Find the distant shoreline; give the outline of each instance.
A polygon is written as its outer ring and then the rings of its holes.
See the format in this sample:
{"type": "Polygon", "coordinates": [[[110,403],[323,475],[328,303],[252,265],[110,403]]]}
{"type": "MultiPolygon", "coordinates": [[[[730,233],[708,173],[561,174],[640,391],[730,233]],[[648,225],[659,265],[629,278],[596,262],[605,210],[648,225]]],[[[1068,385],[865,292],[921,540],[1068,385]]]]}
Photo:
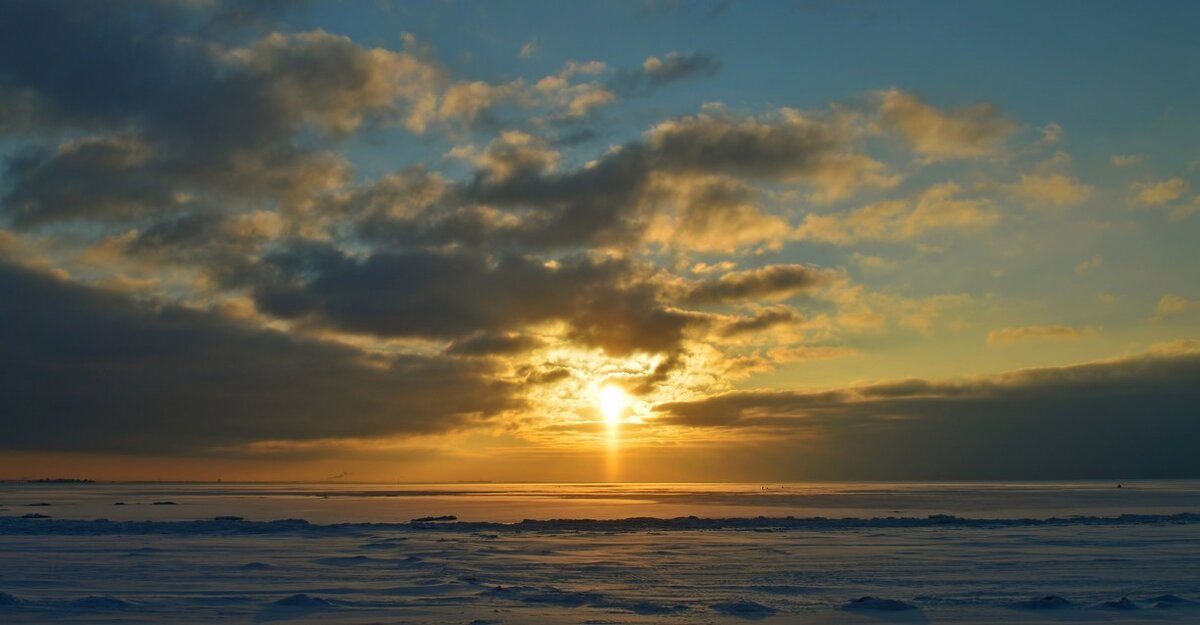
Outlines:
{"type": "Polygon", "coordinates": [[[786,480],[736,481],[638,481],[604,482],[569,481],[503,481],[487,480],[423,481],[311,480],[102,480],[75,478],[10,478],[0,479],[0,484],[97,484],[120,485],[155,484],[234,485],[269,484],[292,485],[319,484],[414,486],[438,485],[442,486],[469,485],[499,486],[530,485],[611,486],[642,485],[750,485],[754,486],[797,485],[954,485],[989,484],[1051,484],[1072,483],[1125,484],[1145,482],[1175,482],[1200,481],[1200,476],[1188,477],[1113,477],[1079,478],[922,480],[786,480]]]}

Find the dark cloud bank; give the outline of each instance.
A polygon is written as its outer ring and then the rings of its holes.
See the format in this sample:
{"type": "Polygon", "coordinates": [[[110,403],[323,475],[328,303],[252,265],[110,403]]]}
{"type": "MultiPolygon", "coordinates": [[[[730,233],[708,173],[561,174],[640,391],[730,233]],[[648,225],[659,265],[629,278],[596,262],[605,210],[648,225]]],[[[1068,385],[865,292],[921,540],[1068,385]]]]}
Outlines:
{"type": "Polygon", "coordinates": [[[510,385],[492,380],[486,366],[465,360],[414,356],[368,358],[353,348],[250,327],[211,312],[137,303],[125,297],[77,285],[0,260],[0,345],[0,416],[4,425],[0,446],[6,449],[122,452],[143,454],[196,453],[266,440],[304,440],[440,432],[476,423],[519,404],[510,385]]]}
{"type": "MultiPolygon", "coordinates": [[[[90,451],[155,454],[214,453],[258,441],[387,436],[445,431],[477,424],[502,411],[521,407],[514,385],[495,381],[487,364],[469,356],[521,348],[526,336],[482,333],[454,344],[451,351],[468,357],[428,356],[369,357],[349,347],[251,327],[215,313],[139,302],[0,261],[0,342],[0,413],[3,417],[5,449],[90,451]]],[[[910,380],[822,392],[741,392],[658,406],[664,422],[683,426],[757,432],[776,442],[751,444],[757,463],[770,462],[771,475],[835,479],[937,479],[1135,477],[1176,477],[1200,474],[1200,383],[1200,355],[1193,344],[1111,361],[957,381],[910,380]]]]}
{"type": "Polygon", "coordinates": [[[788,443],[764,445],[762,450],[782,473],[831,479],[1037,479],[1042,478],[1179,477],[1200,475],[1200,346],[1190,345],[1185,351],[1148,353],[1112,361],[1025,371],[964,381],[907,380],[855,388],[819,392],[761,391],[731,393],[696,401],[659,405],[666,422],[689,426],[735,430],[760,430],[788,443]]]}

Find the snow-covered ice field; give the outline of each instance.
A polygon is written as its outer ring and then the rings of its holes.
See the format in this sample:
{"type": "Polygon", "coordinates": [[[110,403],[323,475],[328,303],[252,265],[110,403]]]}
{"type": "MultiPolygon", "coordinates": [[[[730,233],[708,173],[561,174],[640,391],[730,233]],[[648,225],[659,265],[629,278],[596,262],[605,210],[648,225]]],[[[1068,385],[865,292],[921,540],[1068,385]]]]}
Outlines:
{"type": "Polygon", "coordinates": [[[1110,483],[617,485],[75,484],[0,484],[0,623],[52,622],[621,623],[1200,623],[1200,558],[1200,481],[1110,483]],[[451,514],[457,521],[408,521],[451,514]]]}

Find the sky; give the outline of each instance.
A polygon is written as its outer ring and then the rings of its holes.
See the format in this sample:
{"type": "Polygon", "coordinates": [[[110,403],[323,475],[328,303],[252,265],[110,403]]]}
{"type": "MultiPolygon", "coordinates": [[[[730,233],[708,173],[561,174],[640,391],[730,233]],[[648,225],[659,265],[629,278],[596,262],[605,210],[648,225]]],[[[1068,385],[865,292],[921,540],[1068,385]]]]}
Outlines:
{"type": "Polygon", "coordinates": [[[1200,477],[1200,87],[1195,2],[744,2],[224,2],[220,0],[77,2],[7,0],[0,10],[0,479],[72,477],[143,480],[678,481],[1079,479],[1200,477]]]}

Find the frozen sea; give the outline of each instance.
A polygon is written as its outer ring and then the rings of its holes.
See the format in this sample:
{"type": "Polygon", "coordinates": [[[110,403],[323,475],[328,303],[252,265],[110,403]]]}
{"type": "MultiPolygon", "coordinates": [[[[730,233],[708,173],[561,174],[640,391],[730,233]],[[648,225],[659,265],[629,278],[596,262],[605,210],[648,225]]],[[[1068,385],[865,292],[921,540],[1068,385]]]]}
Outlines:
{"type": "Polygon", "coordinates": [[[330,622],[335,623],[999,623],[1200,623],[1200,480],[1115,482],[756,484],[129,484],[0,483],[0,623],[84,622],[94,623],[330,622]]]}

